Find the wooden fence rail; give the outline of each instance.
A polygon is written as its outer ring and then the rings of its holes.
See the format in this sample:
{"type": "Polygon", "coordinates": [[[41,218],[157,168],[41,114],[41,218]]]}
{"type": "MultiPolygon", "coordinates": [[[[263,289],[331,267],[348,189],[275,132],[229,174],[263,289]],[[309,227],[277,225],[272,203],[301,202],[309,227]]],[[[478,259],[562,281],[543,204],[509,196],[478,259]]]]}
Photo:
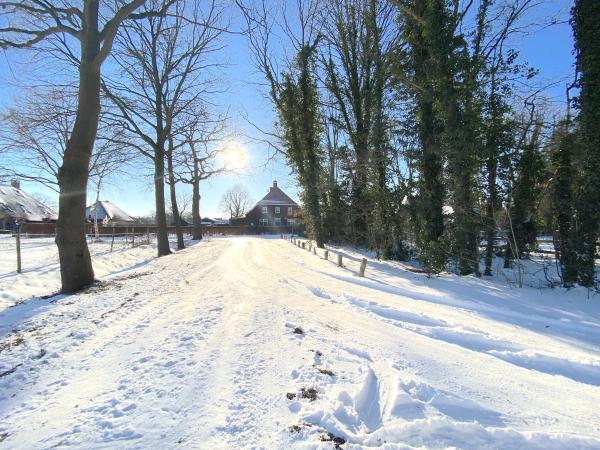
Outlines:
{"type": "MultiPolygon", "coordinates": [[[[314,255],[318,255],[317,251],[317,247],[312,241],[308,240],[302,240],[298,239],[293,235],[283,235],[282,233],[282,237],[295,246],[306,250],[314,255]]],[[[342,253],[336,253],[328,249],[323,249],[323,259],[329,262],[329,257],[330,253],[336,254],[337,258],[337,266],[344,268],[343,257],[342,253]]],[[[360,277],[364,277],[367,265],[367,259],[362,257],[360,264],[357,274],[360,277]]]]}

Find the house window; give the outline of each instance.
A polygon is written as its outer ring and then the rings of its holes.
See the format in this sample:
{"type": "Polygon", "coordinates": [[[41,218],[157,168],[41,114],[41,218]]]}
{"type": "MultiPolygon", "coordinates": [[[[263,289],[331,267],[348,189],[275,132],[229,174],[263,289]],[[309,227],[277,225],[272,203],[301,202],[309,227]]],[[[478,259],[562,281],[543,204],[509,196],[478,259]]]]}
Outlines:
{"type": "Polygon", "coordinates": [[[262,207],[262,212],[263,214],[267,214],[268,210],[269,209],[265,206],[262,207]]]}
{"type": "Polygon", "coordinates": [[[268,219],[259,219],[259,226],[268,226],[269,224],[269,223],[268,219]]]}
{"type": "Polygon", "coordinates": [[[288,215],[291,215],[293,211],[293,207],[291,206],[289,206],[288,209],[288,215]]]}
{"type": "Polygon", "coordinates": [[[280,214],[280,207],[278,206],[276,207],[275,208],[275,212],[276,214],[280,214]]]}
{"type": "Polygon", "coordinates": [[[296,223],[296,219],[294,218],[289,218],[288,220],[287,218],[287,222],[290,226],[291,225],[296,223]]]}
{"type": "Polygon", "coordinates": [[[275,218],[274,222],[275,226],[281,226],[281,218],[275,218]]]}

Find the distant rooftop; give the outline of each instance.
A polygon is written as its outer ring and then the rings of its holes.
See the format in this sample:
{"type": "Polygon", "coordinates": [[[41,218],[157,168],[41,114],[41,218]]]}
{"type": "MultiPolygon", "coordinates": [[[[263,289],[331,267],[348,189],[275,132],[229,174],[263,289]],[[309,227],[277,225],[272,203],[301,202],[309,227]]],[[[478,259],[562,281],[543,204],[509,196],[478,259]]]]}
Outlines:
{"type": "Polygon", "coordinates": [[[13,186],[5,185],[0,185],[0,217],[9,217],[24,220],[30,222],[36,222],[55,221],[58,217],[56,212],[36,199],[21,190],[18,182],[13,182],[13,186]]]}
{"type": "Polygon", "coordinates": [[[257,204],[257,206],[272,205],[285,205],[298,206],[296,202],[294,201],[278,187],[277,182],[278,181],[274,181],[272,186],[266,196],[261,199],[257,204]]]}

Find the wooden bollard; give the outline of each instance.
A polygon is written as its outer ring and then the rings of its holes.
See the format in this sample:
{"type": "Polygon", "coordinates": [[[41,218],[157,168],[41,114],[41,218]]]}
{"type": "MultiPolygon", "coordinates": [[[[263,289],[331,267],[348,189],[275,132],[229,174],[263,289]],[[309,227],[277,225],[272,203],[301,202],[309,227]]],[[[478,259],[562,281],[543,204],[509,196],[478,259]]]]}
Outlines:
{"type": "Polygon", "coordinates": [[[115,234],[115,229],[113,225],[112,232],[112,238],[111,242],[110,251],[112,254],[114,244],[115,234]]]}
{"type": "Polygon", "coordinates": [[[343,267],[343,263],[342,256],[341,254],[336,255],[338,256],[337,261],[338,259],[337,264],[339,267],[343,267]]]}
{"type": "Polygon", "coordinates": [[[367,263],[367,259],[366,258],[362,258],[362,259],[358,275],[360,277],[364,277],[364,275],[367,263]]]}
{"type": "Polygon", "coordinates": [[[305,249],[306,245],[305,247],[305,242],[302,242],[301,248],[304,249],[305,249]]]}
{"type": "Polygon", "coordinates": [[[328,250],[325,250],[324,252],[324,256],[325,260],[328,260],[328,250]]]}
{"type": "Polygon", "coordinates": [[[313,254],[317,255],[316,254],[316,246],[313,246],[312,248],[313,254]]]}

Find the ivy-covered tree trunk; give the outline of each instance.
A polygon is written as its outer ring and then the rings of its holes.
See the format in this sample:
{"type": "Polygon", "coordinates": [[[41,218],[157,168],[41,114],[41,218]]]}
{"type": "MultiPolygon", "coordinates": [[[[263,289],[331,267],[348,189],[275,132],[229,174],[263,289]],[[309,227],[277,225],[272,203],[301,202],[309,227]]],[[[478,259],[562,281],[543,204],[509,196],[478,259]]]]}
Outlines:
{"type": "Polygon", "coordinates": [[[576,0],[573,9],[572,24],[575,38],[576,56],[576,64],[579,75],[580,94],[575,105],[580,109],[579,122],[579,141],[583,151],[581,181],[577,187],[578,245],[577,251],[579,282],[586,287],[594,285],[596,244],[599,238],[600,222],[600,63],[600,40],[597,33],[600,28],[600,2],[596,0],[576,0]]]}
{"type": "Polygon", "coordinates": [[[300,52],[298,56],[299,76],[299,88],[301,103],[301,133],[303,144],[304,160],[303,183],[305,203],[310,216],[310,224],[313,232],[317,247],[324,248],[324,243],[319,191],[321,168],[319,154],[319,143],[320,128],[318,110],[318,102],[316,86],[311,69],[311,62],[315,48],[307,45],[300,52]]]}
{"type": "Polygon", "coordinates": [[[448,254],[447,246],[443,241],[445,226],[443,208],[446,197],[446,190],[444,186],[444,106],[440,102],[445,94],[442,87],[448,85],[447,75],[443,70],[443,58],[448,58],[448,54],[439,48],[442,44],[447,46],[444,35],[444,20],[445,4],[436,0],[407,2],[404,7],[410,8],[410,13],[405,14],[402,30],[402,37],[409,43],[407,70],[411,77],[411,81],[408,85],[414,99],[417,132],[420,148],[417,154],[418,184],[418,195],[415,200],[417,222],[416,227],[417,244],[420,256],[429,271],[439,271],[445,266],[448,254]]]}
{"type": "Polygon", "coordinates": [[[324,239],[320,200],[322,172],[321,162],[323,157],[320,138],[321,128],[317,88],[315,78],[314,55],[318,41],[311,44],[305,43],[299,48],[294,65],[289,72],[283,73],[283,80],[281,84],[275,82],[271,72],[265,67],[266,76],[271,82],[271,96],[276,106],[283,133],[282,140],[286,149],[287,157],[300,182],[305,209],[308,228],[311,237],[315,240],[318,247],[324,248],[324,239]]]}
{"type": "Polygon", "coordinates": [[[564,133],[560,133],[558,146],[552,156],[552,163],[554,167],[553,186],[553,207],[557,228],[554,238],[554,244],[560,268],[563,285],[570,288],[577,280],[578,275],[577,260],[577,255],[574,241],[573,206],[573,199],[572,184],[574,176],[572,165],[572,159],[573,151],[576,145],[576,135],[565,128],[564,133]]]}

